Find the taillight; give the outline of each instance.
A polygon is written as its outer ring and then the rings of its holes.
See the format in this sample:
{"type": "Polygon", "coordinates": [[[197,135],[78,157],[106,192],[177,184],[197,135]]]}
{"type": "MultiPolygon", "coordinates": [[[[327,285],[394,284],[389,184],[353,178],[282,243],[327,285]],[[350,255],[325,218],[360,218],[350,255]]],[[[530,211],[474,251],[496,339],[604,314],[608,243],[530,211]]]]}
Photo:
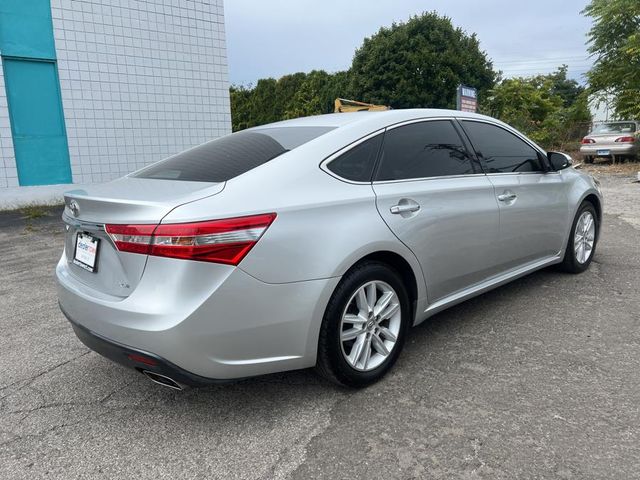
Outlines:
{"type": "Polygon", "coordinates": [[[202,222],[150,225],[106,225],[105,229],[115,244],[119,251],[182,259],[237,265],[258,241],[276,217],[275,213],[202,222]]]}
{"type": "Polygon", "coordinates": [[[149,254],[150,239],[157,225],[107,225],[106,224],[105,229],[115,244],[119,251],[134,253],[149,254]]]}
{"type": "Polygon", "coordinates": [[[594,139],[586,137],[584,137],[581,142],[583,144],[589,144],[596,143],[594,139]]]}
{"type": "Polygon", "coordinates": [[[616,143],[632,143],[635,141],[635,137],[631,136],[622,136],[624,137],[620,137],[615,140],[616,143]]]}

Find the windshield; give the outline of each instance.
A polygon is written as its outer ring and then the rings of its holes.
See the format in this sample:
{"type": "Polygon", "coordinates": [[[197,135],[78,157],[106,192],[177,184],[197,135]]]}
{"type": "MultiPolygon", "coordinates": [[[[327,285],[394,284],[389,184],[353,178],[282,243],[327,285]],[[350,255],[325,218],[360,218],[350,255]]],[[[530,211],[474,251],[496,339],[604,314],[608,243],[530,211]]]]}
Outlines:
{"type": "Polygon", "coordinates": [[[636,130],[636,124],[633,122],[614,122],[610,123],[604,123],[599,125],[595,127],[592,133],[595,134],[605,134],[609,133],[613,134],[628,133],[634,133],[636,130]]]}
{"type": "Polygon", "coordinates": [[[223,182],[240,175],[330,131],[335,127],[292,127],[257,128],[231,134],[190,149],[149,166],[132,175],[138,178],[208,182],[223,182]]]}

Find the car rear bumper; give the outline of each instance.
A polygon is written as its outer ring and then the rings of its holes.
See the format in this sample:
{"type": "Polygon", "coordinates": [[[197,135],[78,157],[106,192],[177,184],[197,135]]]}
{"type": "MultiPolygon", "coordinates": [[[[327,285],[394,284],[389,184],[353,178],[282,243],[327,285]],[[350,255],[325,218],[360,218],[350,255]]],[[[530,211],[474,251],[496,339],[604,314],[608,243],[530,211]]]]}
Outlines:
{"type": "Polygon", "coordinates": [[[270,284],[259,281],[239,268],[201,262],[150,257],[144,274],[133,292],[126,298],[110,297],[94,292],[71,275],[69,269],[77,268],[63,256],[56,269],[60,307],[70,321],[82,341],[97,352],[125,366],[155,371],[130,361],[127,355],[133,351],[156,359],[163,375],[178,375],[174,380],[188,385],[215,382],[313,366],[316,360],[317,338],[325,307],[340,278],[332,278],[282,284],[270,284]]]}
{"type": "Polygon", "coordinates": [[[622,144],[618,145],[602,145],[598,146],[586,145],[582,145],[580,149],[580,154],[583,156],[592,156],[597,157],[601,156],[605,157],[615,155],[625,155],[632,156],[637,154],[639,149],[638,144],[622,144]],[[610,153],[606,155],[598,154],[598,151],[602,151],[607,149],[610,153]]]}
{"type": "MultiPolygon", "coordinates": [[[[198,376],[175,365],[163,358],[155,354],[125,345],[106,338],[74,322],[67,316],[77,337],[89,348],[99,354],[123,366],[140,371],[150,371],[170,378],[182,385],[195,386],[200,386],[208,384],[229,382],[231,380],[220,380],[198,376]]],[[[62,312],[66,315],[65,310],[61,307],[62,312]]]]}

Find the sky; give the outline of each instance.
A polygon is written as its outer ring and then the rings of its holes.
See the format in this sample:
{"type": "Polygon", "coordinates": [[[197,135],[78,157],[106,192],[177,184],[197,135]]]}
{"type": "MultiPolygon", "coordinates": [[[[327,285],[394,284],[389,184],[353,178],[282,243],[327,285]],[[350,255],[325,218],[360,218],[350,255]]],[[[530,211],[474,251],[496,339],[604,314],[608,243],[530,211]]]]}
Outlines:
{"type": "Polygon", "coordinates": [[[592,21],[579,13],[586,6],[587,0],[302,0],[224,0],[226,31],[230,78],[231,84],[242,85],[254,84],[259,78],[272,77],[277,78],[290,73],[320,69],[332,72],[348,69],[355,51],[365,38],[375,34],[380,27],[407,20],[413,15],[432,10],[451,18],[454,25],[477,35],[483,49],[505,77],[526,76],[551,72],[564,63],[569,66],[569,76],[584,84],[584,74],[592,64],[585,42],[592,21]]]}

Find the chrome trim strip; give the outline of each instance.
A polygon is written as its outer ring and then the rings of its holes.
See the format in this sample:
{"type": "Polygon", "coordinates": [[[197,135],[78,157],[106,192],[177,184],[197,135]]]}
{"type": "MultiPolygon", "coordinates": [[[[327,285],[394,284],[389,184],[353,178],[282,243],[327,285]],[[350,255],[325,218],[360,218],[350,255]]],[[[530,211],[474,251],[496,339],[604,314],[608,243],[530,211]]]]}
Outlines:
{"type": "Polygon", "coordinates": [[[427,180],[460,178],[478,176],[505,175],[536,175],[561,174],[557,171],[537,172],[498,172],[440,176],[395,180],[364,182],[359,182],[343,178],[327,169],[327,165],[341,155],[365,141],[381,133],[410,124],[432,121],[470,121],[489,124],[502,129],[516,136],[535,150],[546,157],[546,152],[533,142],[519,132],[508,125],[496,122],[489,119],[472,117],[460,117],[454,115],[450,116],[424,117],[411,119],[399,122],[377,130],[365,136],[332,154],[323,160],[320,165],[320,169],[331,176],[346,183],[358,185],[368,185],[387,184],[427,180]]]}
{"type": "Polygon", "coordinates": [[[446,179],[453,179],[471,177],[485,177],[488,175],[484,173],[476,173],[472,174],[466,174],[454,175],[438,176],[415,178],[394,180],[376,181],[373,182],[374,187],[376,185],[390,184],[411,182],[424,181],[428,181],[446,179]]]}
{"type": "Polygon", "coordinates": [[[453,116],[448,117],[446,116],[439,116],[437,117],[428,117],[416,118],[404,121],[390,125],[385,128],[385,131],[391,130],[396,128],[415,123],[419,123],[431,121],[440,121],[444,120],[453,122],[457,119],[453,116]]]}
{"type": "Polygon", "coordinates": [[[515,175],[541,175],[558,174],[561,172],[557,171],[552,171],[544,172],[540,171],[537,171],[533,172],[494,172],[488,173],[485,175],[490,176],[494,176],[515,175]]]}
{"type": "Polygon", "coordinates": [[[322,171],[337,179],[346,183],[357,185],[371,185],[371,182],[360,182],[346,179],[336,174],[328,169],[328,164],[330,163],[338,157],[349,151],[362,143],[376,136],[385,132],[385,128],[381,128],[357,140],[335,152],[324,159],[319,166],[322,171]]]}
{"type": "Polygon", "coordinates": [[[103,224],[93,222],[89,222],[77,219],[70,216],[65,211],[62,215],[62,219],[65,224],[72,226],[78,229],[93,231],[105,231],[105,225],[103,224]]]}
{"type": "MultiPolygon", "coordinates": [[[[473,122],[489,124],[495,126],[504,130],[514,135],[526,143],[537,151],[542,154],[546,157],[546,152],[539,146],[519,132],[506,124],[500,123],[483,118],[467,117],[455,117],[461,123],[464,129],[464,122],[473,122]]],[[[471,139],[469,139],[472,145],[471,139]]]]}

